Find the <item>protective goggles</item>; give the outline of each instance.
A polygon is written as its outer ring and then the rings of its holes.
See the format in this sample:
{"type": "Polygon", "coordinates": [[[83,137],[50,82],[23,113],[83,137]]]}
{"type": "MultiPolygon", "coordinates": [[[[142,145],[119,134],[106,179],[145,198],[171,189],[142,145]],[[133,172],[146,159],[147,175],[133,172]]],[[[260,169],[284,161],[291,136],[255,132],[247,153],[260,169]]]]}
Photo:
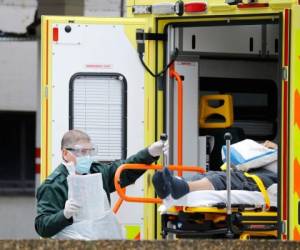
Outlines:
{"type": "Polygon", "coordinates": [[[97,147],[96,147],[93,145],[75,145],[71,147],[66,147],[65,149],[69,151],[75,155],[76,157],[85,156],[93,156],[97,155],[97,147]]]}

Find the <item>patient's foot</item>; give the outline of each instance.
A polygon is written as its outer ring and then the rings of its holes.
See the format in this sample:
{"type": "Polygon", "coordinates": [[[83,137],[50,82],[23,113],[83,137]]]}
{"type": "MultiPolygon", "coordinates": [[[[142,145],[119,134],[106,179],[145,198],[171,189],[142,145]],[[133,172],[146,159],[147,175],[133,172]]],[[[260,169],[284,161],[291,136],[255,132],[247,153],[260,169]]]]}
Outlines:
{"type": "Polygon", "coordinates": [[[162,199],[166,198],[170,193],[170,184],[164,180],[163,175],[164,174],[160,171],[158,171],[153,175],[152,182],[153,184],[156,192],[158,196],[162,199]]]}
{"type": "Polygon", "coordinates": [[[165,180],[165,182],[169,182],[170,184],[171,194],[174,199],[178,199],[185,195],[185,194],[189,193],[189,187],[187,182],[181,178],[172,176],[171,172],[166,168],[164,168],[163,171],[163,177],[165,180]]]}

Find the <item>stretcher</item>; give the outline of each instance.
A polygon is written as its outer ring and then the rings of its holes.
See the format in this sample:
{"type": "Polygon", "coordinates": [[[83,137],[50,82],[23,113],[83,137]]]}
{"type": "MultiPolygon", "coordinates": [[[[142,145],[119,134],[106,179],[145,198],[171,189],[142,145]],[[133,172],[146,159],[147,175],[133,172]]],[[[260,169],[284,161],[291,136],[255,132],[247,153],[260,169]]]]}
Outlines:
{"type": "MultiPolygon", "coordinates": [[[[170,78],[174,78],[177,82],[178,94],[178,113],[177,136],[178,142],[177,161],[178,165],[167,166],[166,156],[163,154],[163,166],[158,165],[126,164],[121,166],[117,171],[115,175],[115,187],[120,197],[114,208],[114,212],[117,212],[123,201],[131,202],[154,203],[164,203],[165,207],[162,210],[162,237],[165,238],[170,235],[174,235],[178,238],[210,238],[221,237],[247,239],[253,237],[278,238],[279,219],[277,212],[277,188],[271,199],[261,180],[258,176],[252,175],[245,173],[246,177],[252,178],[259,188],[260,192],[246,191],[235,191],[231,190],[231,171],[235,171],[231,168],[230,149],[231,134],[227,132],[224,136],[226,143],[226,174],[227,191],[202,191],[202,195],[191,193],[176,201],[167,199],[163,201],[157,198],[132,197],[126,196],[125,189],[120,187],[120,178],[122,171],[130,169],[161,170],[166,166],[172,171],[177,171],[178,176],[182,176],[183,171],[205,173],[204,169],[200,167],[194,167],[182,166],[182,145],[183,97],[182,81],[179,73],[175,71],[174,65],[171,65],[169,73],[170,78]],[[241,200],[242,195],[245,199],[241,200]]],[[[162,140],[166,140],[166,138],[161,137],[162,140]]]]}
{"type": "MultiPolygon", "coordinates": [[[[272,238],[277,238],[279,221],[277,211],[277,186],[271,186],[271,190],[268,192],[263,185],[261,180],[257,176],[245,174],[254,180],[261,191],[253,191],[231,190],[230,181],[230,169],[227,167],[227,190],[217,191],[200,191],[192,192],[177,200],[172,199],[168,196],[163,202],[160,198],[144,197],[132,197],[126,195],[126,190],[120,186],[120,179],[121,173],[125,170],[133,169],[154,170],[162,170],[164,166],[158,165],[130,164],[123,164],[117,171],[115,175],[115,187],[120,197],[114,208],[114,213],[118,210],[123,201],[131,202],[152,203],[163,204],[160,208],[162,223],[161,233],[163,238],[174,236],[177,238],[234,238],[247,239],[255,237],[272,238]]],[[[200,167],[179,166],[170,165],[168,170],[176,171],[181,173],[185,171],[203,173],[206,171],[200,167]]],[[[229,157],[230,149],[228,149],[227,166],[231,166],[229,157]]]]}
{"type": "Polygon", "coordinates": [[[165,199],[160,209],[162,213],[162,234],[164,238],[169,234],[173,234],[180,238],[203,237],[222,237],[246,239],[253,237],[261,237],[276,238],[278,233],[277,230],[277,200],[274,195],[270,196],[270,207],[267,207],[265,199],[261,192],[255,191],[247,191],[235,190],[231,192],[231,214],[229,215],[227,209],[227,191],[198,191],[190,193],[176,201],[170,198],[165,199]]]}
{"type": "MultiPolygon", "coordinates": [[[[120,187],[120,176],[122,172],[127,169],[146,169],[162,170],[163,166],[157,165],[129,164],[124,164],[118,170],[115,176],[115,183],[116,189],[120,197],[113,210],[117,212],[123,201],[132,202],[164,204],[160,209],[162,224],[161,232],[163,239],[173,234],[178,238],[212,238],[221,237],[247,239],[255,237],[272,238],[277,238],[278,234],[278,226],[277,203],[276,194],[270,194],[269,204],[262,192],[233,190],[231,192],[231,213],[228,213],[227,200],[227,191],[199,191],[193,192],[177,200],[173,200],[169,198],[163,201],[158,198],[137,197],[127,196],[125,189],[120,187]]],[[[180,169],[184,171],[204,173],[204,169],[197,167],[175,166],[170,166],[169,169],[174,171],[180,169]]],[[[276,185],[271,188],[276,189],[276,185]]]]}

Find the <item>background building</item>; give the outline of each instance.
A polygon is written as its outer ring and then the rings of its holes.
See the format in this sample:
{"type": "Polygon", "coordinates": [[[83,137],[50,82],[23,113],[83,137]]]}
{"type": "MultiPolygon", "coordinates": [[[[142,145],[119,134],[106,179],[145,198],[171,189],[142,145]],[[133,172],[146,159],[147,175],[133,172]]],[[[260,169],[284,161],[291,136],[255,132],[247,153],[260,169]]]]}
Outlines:
{"type": "Polygon", "coordinates": [[[35,186],[39,184],[39,166],[40,128],[40,36],[39,25],[40,15],[61,15],[115,17],[123,15],[123,0],[117,0],[0,0],[0,119],[0,156],[2,160],[0,164],[0,239],[14,239],[39,238],[34,229],[35,205],[35,186]]]}

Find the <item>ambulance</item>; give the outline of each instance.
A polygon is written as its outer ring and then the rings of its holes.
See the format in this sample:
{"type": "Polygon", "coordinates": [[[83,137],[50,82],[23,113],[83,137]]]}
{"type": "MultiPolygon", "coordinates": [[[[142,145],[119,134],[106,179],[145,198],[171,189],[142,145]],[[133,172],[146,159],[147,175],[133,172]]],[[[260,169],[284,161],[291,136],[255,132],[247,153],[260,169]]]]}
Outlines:
{"type": "MultiPolygon", "coordinates": [[[[107,162],[126,158],[155,141],[165,132],[168,136],[170,147],[167,164],[194,166],[200,166],[208,170],[219,170],[214,163],[213,151],[208,150],[210,139],[206,132],[209,128],[200,125],[201,101],[205,96],[231,96],[233,115],[232,134],[258,141],[271,140],[278,144],[278,167],[277,212],[275,217],[276,239],[300,240],[300,130],[300,0],[201,0],[197,1],[145,0],[128,0],[126,4],[127,17],[114,18],[59,16],[42,16],[42,58],[41,101],[41,182],[61,163],[60,142],[62,136],[67,130],[75,128],[86,131],[98,148],[97,160],[107,162]]],[[[160,239],[162,226],[157,203],[134,203],[124,202],[117,214],[120,221],[126,230],[126,237],[133,239],[160,239]]],[[[133,185],[127,188],[127,194],[143,197],[156,197],[151,181],[153,170],[149,170],[133,185]]],[[[112,205],[119,199],[115,193],[112,205]]]]}

